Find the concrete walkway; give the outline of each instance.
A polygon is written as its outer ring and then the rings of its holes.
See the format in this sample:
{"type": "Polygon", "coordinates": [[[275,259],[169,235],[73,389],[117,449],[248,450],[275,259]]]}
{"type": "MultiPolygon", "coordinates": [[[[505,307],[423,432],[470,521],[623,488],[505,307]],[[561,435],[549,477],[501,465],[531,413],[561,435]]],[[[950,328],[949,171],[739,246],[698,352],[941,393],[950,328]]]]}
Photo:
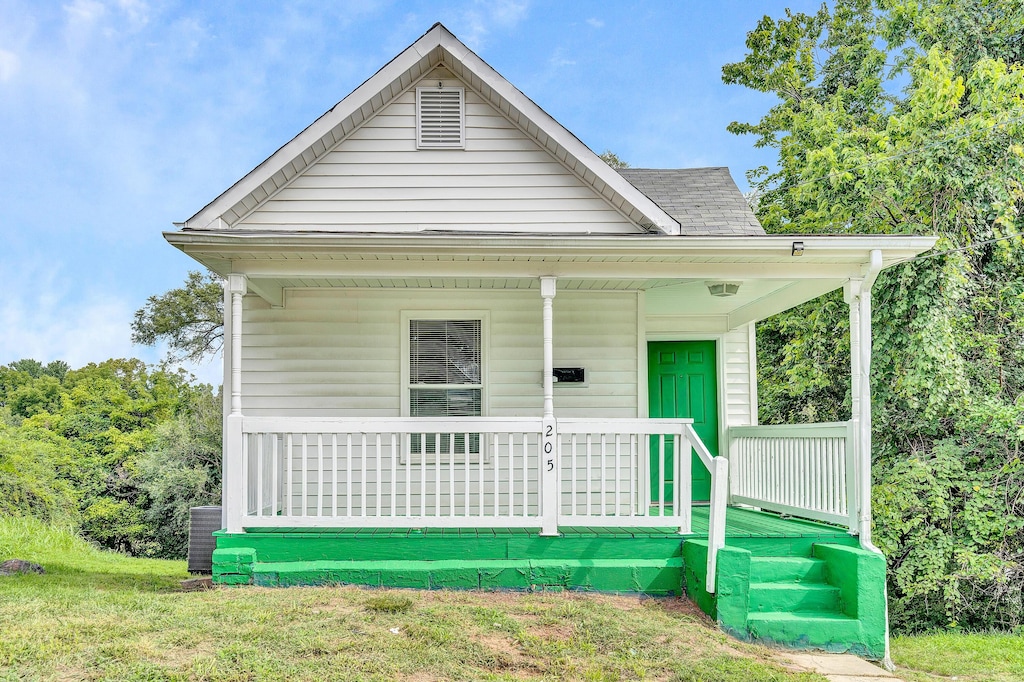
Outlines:
{"type": "Polygon", "coordinates": [[[850,654],[800,653],[787,653],[783,657],[788,660],[794,668],[818,673],[824,676],[831,682],[903,682],[881,667],[850,654]]]}

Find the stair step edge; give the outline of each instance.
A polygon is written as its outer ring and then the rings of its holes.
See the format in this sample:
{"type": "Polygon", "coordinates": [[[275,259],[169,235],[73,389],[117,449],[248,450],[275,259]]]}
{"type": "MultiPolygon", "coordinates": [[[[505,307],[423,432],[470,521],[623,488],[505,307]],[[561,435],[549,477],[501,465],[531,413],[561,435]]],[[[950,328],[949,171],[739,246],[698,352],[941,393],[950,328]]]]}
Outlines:
{"type": "Polygon", "coordinates": [[[845,614],[834,612],[810,611],[768,611],[764,612],[756,612],[748,614],[748,621],[770,621],[792,620],[796,619],[809,621],[836,622],[857,622],[857,618],[845,614]]]}
{"type": "Polygon", "coordinates": [[[821,581],[808,581],[793,580],[789,581],[751,582],[749,585],[750,590],[779,591],[794,589],[798,589],[810,591],[839,593],[839,588],[821,581]]]}

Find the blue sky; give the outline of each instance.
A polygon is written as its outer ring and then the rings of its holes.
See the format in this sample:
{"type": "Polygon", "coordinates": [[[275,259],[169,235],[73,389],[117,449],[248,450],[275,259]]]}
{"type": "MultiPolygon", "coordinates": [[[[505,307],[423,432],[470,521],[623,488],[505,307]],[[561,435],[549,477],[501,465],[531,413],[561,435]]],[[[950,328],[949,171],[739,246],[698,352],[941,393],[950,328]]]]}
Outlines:
{"type": "MultiPolygon", "coordinates": [[[[137,357],[157,363],[161,351],[130,344],[132,314],[149,296],[179,285],[195,263],[165,243],[160,233],[192,215],[440,21],[498,71],[598,153],[609,148],[636,167],[728,166],[742,189],[745,170],[773,162],[774,155],[724,131],[730,120],[756,121],[773,103],[772,97],[721,83],[721,65],[743,58],[745,37],[764,13],[780,17],[785,7],[811,13],[820,1],[592,2],[521,0],[362,0],[323,2],[179,2],[172,0],[0,0],[0,365],[25,357],[66,360],[74,367],[112,357],[137,357]]],[[[205,381],[219,382],[218,361],[192,370],[205,381]]]]}

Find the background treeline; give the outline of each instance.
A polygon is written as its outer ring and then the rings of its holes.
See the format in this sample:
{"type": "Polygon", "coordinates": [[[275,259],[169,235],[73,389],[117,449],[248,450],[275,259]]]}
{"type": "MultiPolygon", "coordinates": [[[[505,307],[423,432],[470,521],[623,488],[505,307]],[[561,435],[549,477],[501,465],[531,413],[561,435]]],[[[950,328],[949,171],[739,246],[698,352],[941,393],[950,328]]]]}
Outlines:
{"type": "Polygon", "coordinates": [[[180,558],[186,554],[189,506],[220,503],[221,408],[219,395],[208,385],[194,383],[187,374],[147,368],[141,360],[114,359],[73,370],[60,360],[44,365],[34,360],[21,360],[0,368],[0,515],[37,517],[50,522],[75,525],[85,537],[102,546],[144,556],[180,558]]]}
{"type": "MultiPolygon", "coordinates": [[[[748,35],[746,59],[723,67],[723,80],[774,95],[777,102],[757,123],[732,123],[733,133],[754,135],[755,145],[777,150],[777,167],[749,172],[757,213],[767,231],[777,233],[877,233],[938,235],[938,244],[926,257],[883,271],[874,288],[873,430],[874,540],[888,557],[890,614],[897,632],[943,627],[1019,629],[1024,619],[1024,250],[1020,239],[1024,206],[1024,1],[1014,0],[834,0],[815,13],[767,17],[748,35]]],[[[833,421],[850,418],[848,308],[838,291],[758,325],[761,423],[833,421]]]]}

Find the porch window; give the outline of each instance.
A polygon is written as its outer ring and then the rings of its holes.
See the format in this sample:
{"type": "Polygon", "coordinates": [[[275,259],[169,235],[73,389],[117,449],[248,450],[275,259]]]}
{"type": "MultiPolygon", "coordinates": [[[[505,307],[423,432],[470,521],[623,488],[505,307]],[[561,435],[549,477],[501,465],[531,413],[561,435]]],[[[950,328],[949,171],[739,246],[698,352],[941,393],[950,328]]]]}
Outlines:
{"type": "MultiPolygon", "coordinates": [[[[409,415],[415,417],[474,417],[482,415],[482,320],[409,319],[409,415]]],[[[469,437],[468,452],[474,454],[480,452],[480,435],[475,433],[457,433],[453,434],[413,434],[410,440],[411,454],[452,453],[463,455],[467,453],[466,437],[469,437]]]]}

